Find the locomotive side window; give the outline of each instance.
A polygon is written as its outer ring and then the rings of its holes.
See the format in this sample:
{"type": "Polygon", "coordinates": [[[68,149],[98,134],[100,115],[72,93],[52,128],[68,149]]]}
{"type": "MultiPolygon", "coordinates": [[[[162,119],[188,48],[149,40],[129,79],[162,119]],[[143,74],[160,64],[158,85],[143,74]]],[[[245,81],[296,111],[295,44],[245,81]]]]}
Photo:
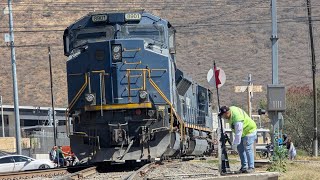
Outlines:
{"type": "Polygon", "coordinates": [[[70,46],[68,33],[69,32],[67,28],[64,32],[63,38],[64,48],[64,55],[65,55],[69,56],[70,53],[69,44],[70,46]]]}
{"type": "Polygon", "coordinates": [[[165,44],[164,27],[161,25],[124,25],[123,27],[122,25],[121,31],[119,34],[119,39],[141,38],[148,42],[149,43],[158,45],[162,46],[165,44]]]}
{"type": "Polygon", "coordinates": [[[175,44],[175,30],[172,28],[170,28],[169,31],[169,49],[170,53],[174,54],[176,53],[175,44]]]}

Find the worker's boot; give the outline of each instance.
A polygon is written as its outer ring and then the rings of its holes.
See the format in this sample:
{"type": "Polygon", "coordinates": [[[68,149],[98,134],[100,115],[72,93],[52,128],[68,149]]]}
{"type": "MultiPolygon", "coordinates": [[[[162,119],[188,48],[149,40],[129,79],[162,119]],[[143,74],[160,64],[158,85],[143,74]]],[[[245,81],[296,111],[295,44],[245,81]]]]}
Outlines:
{"type": "Polygon", "coordinates": [[[247,169],[245,168],[240,168],[239,173],[247,173],[247,169]]]}
{"type": "Polygon", "coordinates": [[[242,173],[254,173],[255,171],[255,169],[253,168],[248,168],[250,169],[246,169],[241,172],[242,173]]]}

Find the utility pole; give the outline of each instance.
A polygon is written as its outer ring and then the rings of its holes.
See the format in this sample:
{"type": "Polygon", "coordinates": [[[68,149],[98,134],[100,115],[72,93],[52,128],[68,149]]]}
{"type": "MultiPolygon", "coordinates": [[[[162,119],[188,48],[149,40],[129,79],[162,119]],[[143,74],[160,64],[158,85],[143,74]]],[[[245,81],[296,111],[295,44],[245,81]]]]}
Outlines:
{"type": "Polygon", "coordinates": [[[16,140],[17,154],[21,154],[21,142],[20,123],[19,110],[18,91],[17,79],[16,70],[16,63],[15,50],[14,43],[13,24],[12,5],[12,4],[11,0],[8,0],[9,14],[9,26],[10,40],[11,54],[12,72],[13,84],[14,100],[14,104],[15,120],[16,140]]]}
{"type": "Polygon", "coordinates": [[[309,29],[310,41],[311,51],[312,65],[312,69],[313,87],[313,91],[314,109],[314,128],[313,147],[313,154],[316,158],[318,155],[318,146],[317,127],[317,97],[316,78],[316,69],[315,54],[314,49],[313,30],[312,23],[311,8],[311,4],[310,0],[307,0],[307,7],[308,15],[309,29]]]}
{"type": "MultiPolygon", "coordinates": [[[[271,5],[272,25],[272,33],[271,37],[272,45],[272,83],[273,85],[277,85],[278,83],[278,45],[277,26],[277,9],[276,0],[271,0],[271,5]]],[[[279,115],[277,111],[272,111],[274,112],[269,112],[270,117],[271,115],[273,129],[272,133],[272,141],[274,144],[274,139],[276,134],[278,137],[280,133],[279,128],[280,128],[279,115]]]]}
{"type": "Polygon", "coordinates": [[[56,146],[57,145],[56,141],[57,137],[57,131],[55,117],[54,103],[53,88],[52,73],[51,58],[51,53],[50,46],[48,46],[48,52],[49,60],[50,76],[50,81],[51,95],[51,99],[52,111],[53,123],[54,139],[54,146],[56,146]]]}
{"type": "Polygon", "coordinates": [[[5,137],[5,132],[4,128],[5,124],[4,123],[3,108],[3,100],[1,95],[0,98],[1,108],[1,112],[2,126],[2,137],[5,137]]]}
{"type": "Polygon", "coordinates": [[[272,0],[271,6],[272,22],[272,34],[271,38],[272,44],[272,84],[278,84],[278,44],[277,27],[277,11],[276,0],[272,0]]]}

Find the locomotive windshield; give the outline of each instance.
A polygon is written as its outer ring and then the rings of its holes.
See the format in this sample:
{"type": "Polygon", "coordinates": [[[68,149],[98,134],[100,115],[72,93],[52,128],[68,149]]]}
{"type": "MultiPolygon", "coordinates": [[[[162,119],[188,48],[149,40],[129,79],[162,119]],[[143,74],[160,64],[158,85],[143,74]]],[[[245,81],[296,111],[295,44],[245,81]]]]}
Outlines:
{"type": "Polygon", "coordinates": [[[103,41],[107,40],[114,39],[114,35],[115,31],[113,27],[112,26],[108,26],[106,27],[96,28],[92,28],[76,29],[72,31],[72,34],[71,41],[73,45],[73,48],[75,48],[85,44],[89,42],[96,42],[103,41]]]}
{"type": "Polygon", "coordinates": [[[157,45],[166,48],[165,44],[165,40],[164,25],[154,24],[143,25],[135,24],[122,25],[120,29],[117,34],[115,28],[116,27],[111,26],[93,27],[74,29],[70,31],[68,38],[66,35],[64,38],[65,47],[65,51],[69,52],[68,48],[70,47],[72,49],[82,46],[88,43],[101,42],[103,41],[115,39],[115,35],[117,39],[144,39],[148,43],[152,45],[157,45]]]}
{"type": "Polygon", "coordinates": [[[118,36],[119,40],[120,39],[141,38],[145,40],[146,42],[154,44],[161,45],[165,44],[164,28],[162,25],[158,25],[154,24],[152,25],[126,25],[122,26],[121,30],[118,36]]]}

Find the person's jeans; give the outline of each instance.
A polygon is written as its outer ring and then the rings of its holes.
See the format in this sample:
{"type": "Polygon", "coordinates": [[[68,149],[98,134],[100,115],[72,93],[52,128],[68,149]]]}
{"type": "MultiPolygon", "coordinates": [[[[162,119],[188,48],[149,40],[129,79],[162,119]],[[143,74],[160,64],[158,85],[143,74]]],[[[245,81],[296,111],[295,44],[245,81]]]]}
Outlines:
{"type": "Polygon", "coordinates": [[[257,136],[256,135],[252,135],[250,136],[246,136],[241,138],[241,142],[240,143],[237,147],[238,152],[240,157],[241,163],[241,169],[243,169],[243,170],[247,169],[247,164],[249,169],[253,169],[254,167],[254,154],[253,145],[255,141],[257,136]]]}
{"type": "MultiPolygon", "coordinates": [[[[59,166],[64,166],[64,158],[59,158],[59,166]]],[[[56,158],[54,162],[58,164],[58,159],[56,158]]]]}

